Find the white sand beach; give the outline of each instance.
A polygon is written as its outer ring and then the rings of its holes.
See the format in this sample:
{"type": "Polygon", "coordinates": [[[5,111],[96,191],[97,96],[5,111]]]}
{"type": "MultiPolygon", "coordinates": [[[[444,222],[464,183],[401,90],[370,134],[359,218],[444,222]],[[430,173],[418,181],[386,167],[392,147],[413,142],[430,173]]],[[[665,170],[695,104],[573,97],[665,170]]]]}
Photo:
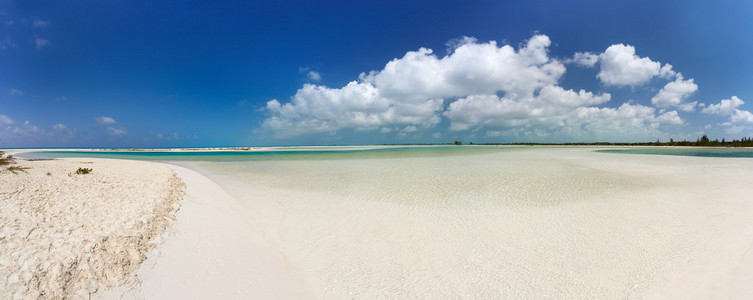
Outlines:
{"type": "MultiPolygon", "coordinates": [[[[163,243],[149,252],[146,259],[134,273],[137,279],[111,290],[101,289],[92,299],[239,298],[559,298],[748,298],[753,296],[753,198],[753,159],[614,154],[593,152],[594,147],[563,148],[534,148],[467,155],[367,159],[289,160],[242,162],[182,162],[170,167],[186,185],[186,195],[163,243]]],[[[33,170],[43,163],[70,163],[80,159],[33,162],[33,170]]]]}
{"type": "Polygon", "coordinates": [[[17,160],[16,166],[25,168],[12,172],[3,167],[0,173],[0,277],[0,298],[5,299],[88,299],[90,293],[120,285],[134,279],[131,275],[145,258],[147,252],[160,242],[160,236],[178,208],[177,200],[182,197],[183,185],[170,169],[161,164],[145,162],[95,159],[59,159],[44,161],[29,161],[17,160]],[[78,168],[93,169],[90,174],[74,174],[78,168]]]}

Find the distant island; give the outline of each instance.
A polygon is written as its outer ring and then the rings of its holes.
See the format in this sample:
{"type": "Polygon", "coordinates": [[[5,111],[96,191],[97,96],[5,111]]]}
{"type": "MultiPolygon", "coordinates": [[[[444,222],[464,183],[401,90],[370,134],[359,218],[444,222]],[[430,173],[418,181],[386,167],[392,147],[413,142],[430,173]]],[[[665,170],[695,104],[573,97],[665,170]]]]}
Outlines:
{"type": "MultiPolygon", "coordinates": [[[[615,143],[609,142],[591,142],[555,143],[519,143],[515,142],[511,143],[475,143],[471,142],[467,145],[528,145],[532,146],[543,145],[554,145],[577,146],[677,146],[700,147],[753,147],[753,138],[748,137],[744,137],[740,139],[730,140],[729,141],[723,138],[720,142],[720,139],[710,140],[706,134],[694,141],[689,141],[685,140],[681,141],[675,141],[671,139],[667,142],[662,142],[658,139],[654,142],[615,143]]],[[[447,144],[463,145],[463,141],[454,141],[454,143],[449,143],[447,144]]]]}

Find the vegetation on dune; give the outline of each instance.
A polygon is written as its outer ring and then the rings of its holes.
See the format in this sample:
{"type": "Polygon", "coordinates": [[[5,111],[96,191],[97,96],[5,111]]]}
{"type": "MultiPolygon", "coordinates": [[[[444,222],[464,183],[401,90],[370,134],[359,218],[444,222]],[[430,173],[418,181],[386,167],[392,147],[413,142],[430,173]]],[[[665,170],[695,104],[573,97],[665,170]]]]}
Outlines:
{"type": "Polygon", "coordinates": [[[89,174],[93,171],[92,170],[91,168],[78,168],[75,173],[80,175],[83,174],[89,174]]]}

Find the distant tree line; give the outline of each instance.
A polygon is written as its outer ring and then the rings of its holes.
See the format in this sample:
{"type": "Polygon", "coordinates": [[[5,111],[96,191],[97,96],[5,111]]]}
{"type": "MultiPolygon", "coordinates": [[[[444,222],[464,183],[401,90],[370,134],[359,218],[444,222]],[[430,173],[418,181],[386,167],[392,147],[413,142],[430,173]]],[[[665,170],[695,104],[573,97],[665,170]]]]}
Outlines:
{"type": "MultiPolygon", "coordinates": [[[[494,143],[476,143],[470,142],[469,145],[561,145],[584,146],[687,146],[710,147],[753,147],[753,138],[748,137],[744,137],[740,139],[728,140],[722,138],[721,142],[720,139],[710,140],[706,134],[696,139],[696,141],[689,141],[685,140],[681,141],[674,141],[671,137],[668,142],[662,142],[658,139],[654,142],[617,143],[605,142],[577,143],[494,143]]],[[[462,145],[462,141],[455,141],[454,145],[462,145]]]]}

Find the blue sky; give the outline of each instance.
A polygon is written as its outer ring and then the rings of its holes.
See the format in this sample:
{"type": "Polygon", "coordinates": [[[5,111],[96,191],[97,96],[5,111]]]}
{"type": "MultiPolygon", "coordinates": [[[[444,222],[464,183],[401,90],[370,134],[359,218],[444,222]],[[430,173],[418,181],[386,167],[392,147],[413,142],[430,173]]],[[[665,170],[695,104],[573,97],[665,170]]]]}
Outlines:
{"type": "Polygon", "coordinates": [[[694,138],[707,132],[712,138],[753,136],[753,31],[753,1],[456,1],[240,1],[236,2],[202,1],[0,1],[0,147],[141,147],[302,145],[450,142],[454,140],[489,142],[645,141],[694,138]]]}

